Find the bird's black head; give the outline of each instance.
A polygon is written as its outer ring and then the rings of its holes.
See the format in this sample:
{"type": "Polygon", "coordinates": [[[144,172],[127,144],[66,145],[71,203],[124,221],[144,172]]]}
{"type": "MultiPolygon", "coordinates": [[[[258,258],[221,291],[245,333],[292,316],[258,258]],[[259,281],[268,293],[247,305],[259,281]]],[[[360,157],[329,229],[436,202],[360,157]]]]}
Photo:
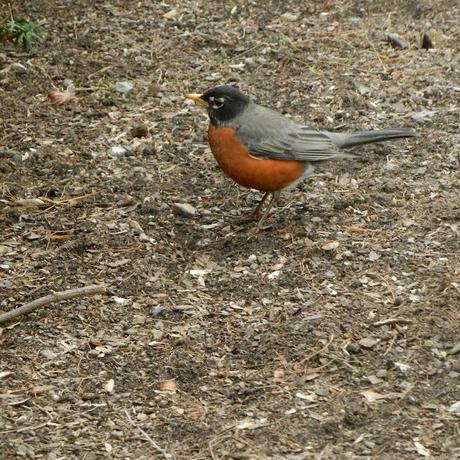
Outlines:
{"type": "Polygon", "coordinates": [[[219,126],[224,125],[236,117],[245,109],[249,102],[249,98],[242,93],[238,88],[231,86],[224,85],[210,89],[201,95],[191,94],[186,96],[199,104],[206,106],[208,110],[208,114],[212,124],[219,126]]]}

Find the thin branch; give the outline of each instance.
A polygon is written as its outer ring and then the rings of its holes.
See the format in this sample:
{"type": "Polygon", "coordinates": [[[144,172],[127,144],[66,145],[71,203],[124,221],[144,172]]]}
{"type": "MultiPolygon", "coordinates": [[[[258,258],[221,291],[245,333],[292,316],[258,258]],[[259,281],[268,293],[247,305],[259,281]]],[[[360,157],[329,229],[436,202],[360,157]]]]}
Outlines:
{"type": "Polygon", "coordinates": [[[8,1],[8,6],[10,15],[10,19],[12,23],[14,21],[14,17],[12,3],[11,1],[8,1]]]}
{"type": "Polygon", "coordinates": [[[393,346],[395,342],[398,335],[398,332],[395,330],[394,329],[392,336],[392,338],[389,345],[387,349],[384,353],[383,356],[385,357],[389,353],[393,346]]]}
{"type": "Polygon", "coordinates": [[[105,285],[91,285],[78,288],[76,288],[60,292],[56,292],[46,296],[37,299],[13,310],[0,315],[0,324],[8,321],[21,315],[27,314],[39,308],[53,303],[85,296],[96,295],[96,294],[105,293],[107,289],[105,285]]]}
{"type": "Polygon", "coordinates": [[[325,345],[319,350],[312,353],[306,357],[301,360],[300,363],[302,365],[309,360],[318,355],[320,355],[326,351],[334,339],[334,335],[332,334],[329,340],[326,345],[325,345]]]}
{"type": "Polygon", "coordinates": [[[400,317],[395,317],[397,318],[390,318],[378,321],[373,323],[373,326],[377,327],[380,326],[391,324],[398,324],[396,323],[405,324],[410,324],[414,322],[412,320],[400,317]]]}
{"type": "Polygon", "coordinates": [[[382,67],[385,73],[386,71],[387,73],[387,69],[379,54],[377,50],[369,38],[368,33],[365,33],[365,36],[367,41],[369,45],[373,50],[382,67]]]}
{"type": "Polygon", "coordinates": [[[50,421],[37,425],[33,426],[28,426],[17,429],[13,429],[0,431],[0,434],[13,433],[18,433],[26,431],[34,431],[46,426],[53,425],[50,421]]]}
{"type": "Polygon", "coordinates": [[[137,429],[150,444],[154,449],[162,454],[166,460],[170,460],[174,457],[172,455],[168,453],[155,442],[147,433],[134,422],[130,416],[128,411],[125,408],[125,413],[131,425],[137,429]]]}

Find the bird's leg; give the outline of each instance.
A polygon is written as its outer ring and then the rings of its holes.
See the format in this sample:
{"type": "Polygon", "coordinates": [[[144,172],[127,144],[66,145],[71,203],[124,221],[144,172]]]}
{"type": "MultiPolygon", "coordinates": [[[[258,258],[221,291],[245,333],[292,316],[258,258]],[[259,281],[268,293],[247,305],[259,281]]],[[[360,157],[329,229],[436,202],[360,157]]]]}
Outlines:
{"type": "Polygon", "coordinates": [[[266,192],[257,205],[249,214],[243,216],[238,218],[238,221],[243,223],[246,222],[250,222],[255,220],[258,219],[261,210],[264,204],[270,193],[271,192],[266,192]]]}
{"type": "MultiPolygon", "coordinates": [[[[272,193],[272,197],[267,207],[259,221],[256,228],[256,232],[260,230],[262,225],[269,213],[274,204],[278,201],[281,192],[278,190],[273,192],[272,193]]],[[[267,192],[263,199],[264,201],[268,194],[267,192]]]]}
{"type": "Polygon", "coordinates": [[[258,217],[263,206],[270,193],[266,192],[255,208],[246,216],[245,220],[254,220],[258,217]]]}

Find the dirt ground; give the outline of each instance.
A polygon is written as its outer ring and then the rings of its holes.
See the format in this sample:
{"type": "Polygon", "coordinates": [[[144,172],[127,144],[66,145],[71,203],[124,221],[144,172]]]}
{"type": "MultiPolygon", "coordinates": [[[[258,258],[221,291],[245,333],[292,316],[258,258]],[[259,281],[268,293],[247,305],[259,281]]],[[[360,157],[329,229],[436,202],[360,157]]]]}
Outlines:
{"type": "MultiPolygon", "coordinates": [[[[16,15],[42,21],[46,37],[28,53],[3,42],[0,49],[0,309],[5,312],[49,293],[99,283],[106,283],[109,293],[53,304],[0,325],[0,458],[61,459],[379,459],[460,458],[460,172],[459,167],[460,15],[456,1],[271,1],[38,0],[16,2],[16,15]],[[358,159],[326,164],[295,191],[284,195],[266,230],[254,236],[250,228],[223,214],[241,215],[249,211],[261,194],[239,188],[220,173],[206,143],[206,115],[182,96],[228,82],[237,84],[255,100],[311,125],[337,131],[405,126],[417,129],[417,138],[362,148],[358,159]],[[50,89],[64,89],[72,80],[77,99],[59,107],[46,97],[50,89]],[[384,39],[389,32],[398,34],[408,48],[395,50],[384,39]],[[433,50],[420,49],[420,35],[427,31],[435,43],[433,50]],[[194,207],[184,212],[177,203],[194,207]]],[[[4,5],[1,19],[9,18],[4,5]]]]}

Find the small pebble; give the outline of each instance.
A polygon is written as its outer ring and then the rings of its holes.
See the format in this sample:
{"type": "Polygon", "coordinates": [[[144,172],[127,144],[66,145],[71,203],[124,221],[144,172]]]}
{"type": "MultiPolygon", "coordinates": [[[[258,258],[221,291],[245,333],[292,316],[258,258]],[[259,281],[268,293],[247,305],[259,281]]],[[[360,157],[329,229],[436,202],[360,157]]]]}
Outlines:
{"type": "Polygon", "coordinates": [[[110,150],[110,152],[112,156],[117,158],[120,157],[127,156],[128,151],[129,150],[124,147],[119,145],[115,146],[112,146],[110,150]]]}
{"type": "Polygon", "coordinates": [[[327,286],[320,292],[324,295],[331,296],[335,296],[337,295],[337,291],[335,290],[330,286],[327,286]]]}
{"type": "Polygon", "coordinates": [[[161,88],[158,84],[154,83],[152,83],[148,88],[148,94],[152,96],[155,96],[159,94],[161,90],[161,88]]]}
{"type": "Polygon", "coordinates": [[[422,39],[421,46],[422,48],[428,50],[428,49],[432,49],[434,46],[433,42],[429,35],[425,32],[422,35],[422,39]]]}
{"type": "Polygon", "coordinates": [[[290,12],[286,12],[280,16],[280,19],[283,21],[289,22],[293,22],[297,20],[299,16],[299,14],[292,13],[290,12]]]}
{"type": "Polygon", "coordinates": [[[57,355],[50,349],[43,349],[45,350],[41,350],[40,354],[46,358],[52,360],[50,359],[54,359],[57,355]]]}
{"type": "Polygon", "coordinates": [[[75,86],[73,81],[70,79],[64,79],[62,83],[63,83],[63,87],[66,89],[73,88],[75,86]]]}
{"type": "Polygon", "coordinates": [[[15,71],[18,74],[23,74],[27,73],[27,69],[23,64],[19,63],[15,63],[11,64],[11,69],[15,71]]]}
{"type": "Polygon", "coordinates": [[[27,240],[31,241],[41,239],[41,236],[38,234],[33,232],[29,234],[26,237],[27,240]]]}
{"type": "Polygon", "coordinates": [[[22,445],[17,446],[17,454],[23,457],[27,456],[29,453],[29,449],[26,445],[20,444],[22,445]]]}
{"type": "Polygon", "coordinates": [[[324,387],[319,387],[314,390],[314,391],[316,395],[321,396],[323,397],[328,395],[329,393],[328,389],[324,387]]]}
{"type": "Polygon", "coordinates": [[[129,94],[133,89],[134,87],[133,83],[132,83],[128,81],[121,81],[116,83],[114,86],[114,90],[119,93],[125,95],[129,94]]]}
{"type": "Polygon", "coordinates": [[[453,413],[455,415],[459,417],[460,417],[460,401],[458,401],[454,403],[449,407],[449,411],[453,413]]]}
{"type": "Polygon", "coordinates": [[[382,379],[380,378],[375,375],[371,375],[367,376],[367,378],[370,383],[374,385],[378,384],[382,382],[382,379]]]}
{"type": "Polygon", "coordinates": [[[407,45],[403,42],[402,41],[397,34],[392,33],[388,33],[390,34],[387,34],[387,41],[393,48],[398,49],[403,49],[407,48],[407,45]]]}
{"type": "Polygon", "coordinates": [[[364,338],[359,341],[359,345],[365,348],[371,348],[377,344],[378,342],[379,341],[374,338],[370,337],[366,338],[364,338]]]}
{"type": "Polygon", "coordinates": [[[174,203],[173,208],[176,213],[184,217],[194,217],[197,213],[197,209],[191,205],[187,203],[174,203]]]}
{"type": "Polygon", "coordinates": [[[150,145],[146,145],[143,149],[142,152],[144,156],[150,156],[154,154],[155,153],[155,149],[154,147],[150,145]]]}
{"type": "Polygon", "coordinates": [[[131,130],[131,136],[135,138],[138,138],[147,137],[149,133],[147,126],[143,124],[141,124],[134,126],[131,130]]]}
{"type": "Polygon", "coordinates": [[[361,347],[356,343],[350,343],[346,348],[347,352],[351,354],[356,354],[361,353],[361,347]]]}

